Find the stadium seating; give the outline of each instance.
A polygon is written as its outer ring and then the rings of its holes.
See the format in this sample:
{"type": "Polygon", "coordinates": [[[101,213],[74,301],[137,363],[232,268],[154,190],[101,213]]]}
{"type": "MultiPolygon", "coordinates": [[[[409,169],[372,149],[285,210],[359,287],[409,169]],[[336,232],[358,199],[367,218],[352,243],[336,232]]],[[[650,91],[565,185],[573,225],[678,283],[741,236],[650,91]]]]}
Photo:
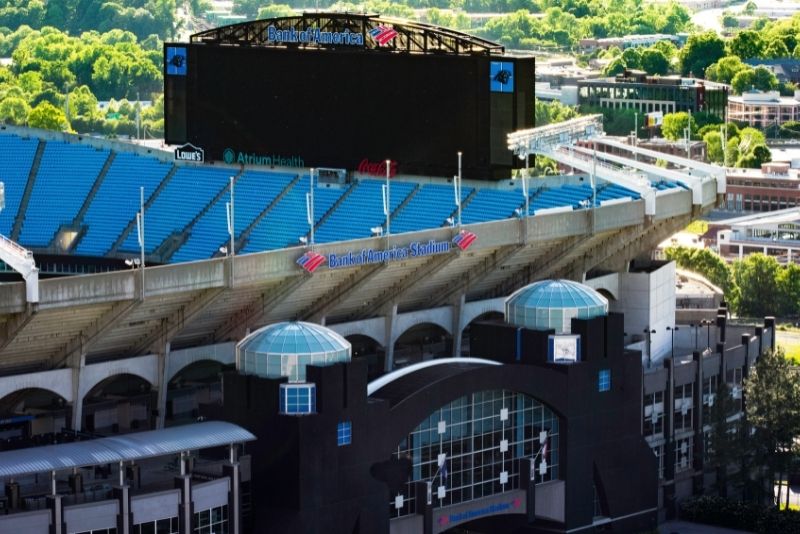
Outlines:
{"type": "Polygon", "coordinates": [[[597,202],[599,203],[604,201],[627,197],[633,199],[639,199],[640,195],[637,193],[619,185],[608,183],[599,186],[596,195],[597,202]]]}
{"type": "Polygon", "coordinates": [[[115,158],[86,213],[83,220],[86,231],[75,250],[78,255],[100,256],[107,253],[140,208],[140,187],[144,187],[145,201],[150,197],[165,177],[172,167],[155,159],[128,153],[117,153],[115,158]]]}
{"type": "MultiPolygon", "coordinates": [[[[243,251],[246,253],[270,250],[299,244],[299,238],[308,234],[309,230],[306,205],[306,194],[309,190],[309,179],[307,174],[297,183],[269,213],[265,216],[253,230],[243,251]]],[[[317,187],[315,191],[315,221],[319,221],[325,214],[346,191],[342,189],[329,189],[317,187]]]]}
{"type": "Polygon", "coordinates": [[[13,135],[0,135],[0,162],[2,162],[2,171],[0,177],[5,187],[5,207],[0,213],[0,233],[6,236],[10,235],[27,182],[35,153],[39,143],[39,139],[26,139],[13,135]]]}
{"type": "MultiPolygon", "coordinates": [[[[245,172],[236,181],[234,189],[234,212],[235,220],[234,231],[240,234],[289,184],[294,176],[286,174],[254,172],[245,172]]],[[[218,250],[229,239],[226,204],[230,202],[230,194],[223,194],[197,222],[191,229],[189,238],[171,258],[172,262],[188,261],[212,257],[218,250]]]]}
{"type": "MultiPolygon", "coordinates": [[[[404,208],[393,216],[391,228],[393,233],[399,233],[423,230],[424,229],[440,227],[446,224],[446,219],[456,210],[453,185],[431,184],[425,184],[404,208]]],[[[468,187],[462,187],[462,202],[472,193],[473,189],[468,187]]]]}
{"type": "MultiPolygon", "coordinates": [[[[145,252],[152,253],[167,237],[176,232],[181,232],[211,201],[214,197],[227,187],[232,172],[228,169],[223,169],[189,166],[181,166],[175,173],[172,178],[145,213],[145,252]]],[[[137,231],[131,231],[120,249],[124,251],[135,252],[139,250],[137,231]]]]}
{"type": "MultiPolygon", "coordinates": [[[[338,208],[320,227],[316,233],[316,242],[321,243],[369,237],[371,234],[371,228],[379,226],[385,226],[386,217],[383,212],[382,188],[384,181],[367,179],[359,182],[353,191],[342,203],[338,208]]],[[[414,189],[416,185],[408,182],[391,182],[390,211],[394,211],[414,189]]],[[[393,234],[396,229],[392,228],[393,234]]]]}
{"type": "Polygon", "coordinates": [[[46,144],[29,201],[19,241],[28,246],[47,247],[61,225],[71,223],[85,201],[109,155],[108,150],[97,150],[88,146],[51,141],[46,144]]]}
{"type": "Polygon", "coordinates": [[[476,195],[462,208],[462,224],[468,224],[508,218],[514,216],[516,210],[524,205],[524,196],[521,190],[508,191],[504,190],[485,189],[477,191],[476,195]]]}

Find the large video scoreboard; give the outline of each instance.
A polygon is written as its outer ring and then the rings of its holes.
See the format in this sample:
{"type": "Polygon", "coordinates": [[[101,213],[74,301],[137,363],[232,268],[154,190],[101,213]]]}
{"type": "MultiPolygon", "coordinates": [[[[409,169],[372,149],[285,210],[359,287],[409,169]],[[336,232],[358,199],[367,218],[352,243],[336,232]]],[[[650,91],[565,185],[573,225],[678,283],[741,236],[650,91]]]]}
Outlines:
{"type": "Polygon", "coordinates": [[[374,170],[386,160],[392,160],[394,173],[449,177],[457,173],[457,152],[463,152],[463,170],[465,178],[492,179],[508,177],[512,167],[520,166],[507,148],[506,133],[533,125],[534,58],[507,57],[497,45],[487,51],[481,39],[466,52],[463,42],[448,50],[435,42],[440,35],[473,38],[426,25],[403,25],[368,16],[315,14],[249,23],[193,36],[191,44],[169,43],[165,45],[166,141],[175,144],[190,143],[204,150],[206,159],[237,163],[374,170]],[[258,40],[245,46],[232,30],[245,26],[244,35],[258,35],[258,40]]]}

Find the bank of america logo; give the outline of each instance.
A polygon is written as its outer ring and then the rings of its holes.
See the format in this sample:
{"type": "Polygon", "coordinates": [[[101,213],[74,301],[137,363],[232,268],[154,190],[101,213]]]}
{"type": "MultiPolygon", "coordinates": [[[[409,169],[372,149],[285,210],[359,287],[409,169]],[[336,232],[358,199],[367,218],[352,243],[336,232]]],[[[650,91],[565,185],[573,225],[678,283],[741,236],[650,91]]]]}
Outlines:
{"type": "Polygon", "coordinates": [[[387,44],[387,43],[395,38],[399,33],[392,28],[385,26],[379,26],[369,31],[369,33],[378,44],[382,46],[387,44]]]}
{"type": "Polygon", "coordinates": [[[466,230],[462,230],[452,239],[453,243],[457,246],[462,250],[466,250],[475,242],[477,238],[476,234],[466,230]]]}
{"type": "Polygon", "coordinates": [[[312,251],[308,251],[295,262],[308,272],[312,273],[320,266],[326,261],[326,257],[323,255],[312,251]]]}

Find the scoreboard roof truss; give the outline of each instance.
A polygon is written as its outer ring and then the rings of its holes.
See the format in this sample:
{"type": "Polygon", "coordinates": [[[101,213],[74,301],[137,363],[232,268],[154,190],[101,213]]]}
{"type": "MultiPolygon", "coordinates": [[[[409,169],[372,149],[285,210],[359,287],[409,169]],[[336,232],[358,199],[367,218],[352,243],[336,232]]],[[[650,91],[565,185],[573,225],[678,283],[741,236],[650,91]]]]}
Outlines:
{"type": "Polygon", "coordinates": [[[502,45],[461,32],[437,26],[397,18],[383,17],[376,14],[330,13],[311,12],[296,16],[258,20],[220,27],[191,35],[191,42],[224,45],[268,47],[284,48],[288,47],[314,49],[343,49],[352,50],[353,46],[320,43],[320,41],[290,42],[271,40],[269,30],[293,31],[316,30],[360,35],[363,42],[363,49],[421,54],[472,55],[502,55],[505,49],[502,45]],[[380,31],[388,31],[392,38],[386,39],[386,34],[381,35],[380,31]]]}

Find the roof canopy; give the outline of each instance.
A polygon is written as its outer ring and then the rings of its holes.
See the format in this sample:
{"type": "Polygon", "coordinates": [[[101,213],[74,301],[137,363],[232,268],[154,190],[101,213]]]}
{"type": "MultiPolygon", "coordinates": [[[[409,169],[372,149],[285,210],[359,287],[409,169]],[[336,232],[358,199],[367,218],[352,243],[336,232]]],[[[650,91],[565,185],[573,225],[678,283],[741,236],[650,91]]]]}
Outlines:
{"type": "Polygon", "coordinates": [[[0,478],[8,478],[37,473],[67,470],[75,468],[127,461],[132,461],[173,454],[185,451],[196,450],[252,441],[256,439],[254,435],[239,426],[225,422],[205,422],[175,427],[71,443],[34,447],[24,449],[0,452],[0,478]]]}
{"type": "Polygon", "coordinates": [[[426,54],[471,55],[503,55],[504,47],[496,43],[461,32],[437,26],[373,14],[333,13],[319,13],[315,12],[294,16],[251,21],[212,29],[192,35],[191,42],[224,45],[275,47],[292,47],[316,49],[327,48],[343,48],[351,50],[355,47],[346,45],[358,44],[360,49],[426,54]],[[311,38],[306,33],[301,37],[298,32],[317,31],[341,35],[347,34],[346,42],[315,37],[311,38]]]}

